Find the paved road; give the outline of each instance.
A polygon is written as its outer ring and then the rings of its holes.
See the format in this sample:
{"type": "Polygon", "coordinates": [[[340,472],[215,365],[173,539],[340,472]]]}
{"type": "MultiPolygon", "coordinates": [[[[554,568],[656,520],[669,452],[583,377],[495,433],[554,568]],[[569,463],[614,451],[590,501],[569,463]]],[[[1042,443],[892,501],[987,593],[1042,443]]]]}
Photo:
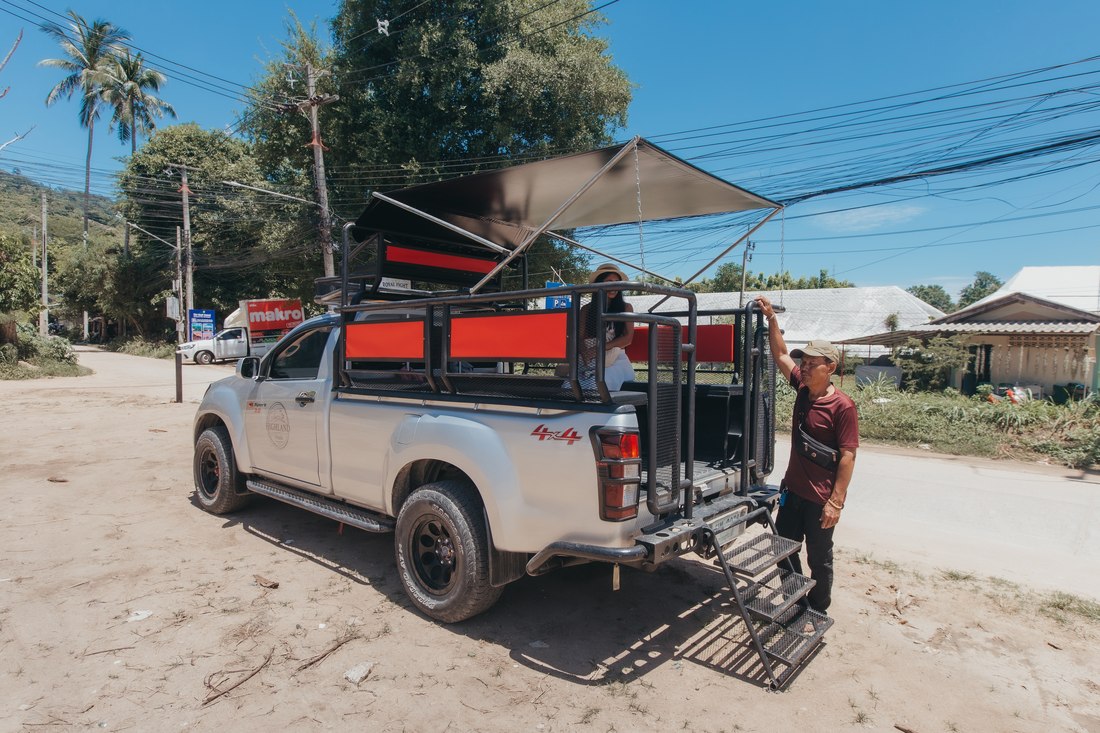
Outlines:
{"type": "MultiPolygon", "coordinates": [[[[925,571],[951,569],[1008,580],[1042,589],[1059,590],[1100,599],[1100,575],[1095,572],[1100,563],[1100,474],[1015,462],[965,458],[866,446],[858,451],[855,474],[835,540],[840,546],[925,571]]],[[[789,454],[789,442],[777,443],[775,482],[781,477],[789,454]]]]}
{"type": "MultiPolygon", "coordinates": [[[[992,576],[1043,589],[1060,590],[1100,598],[1100,508],[1100,475],[1016,462],[951,457],[866,446],[860,449],[852,488],[836,537],[839,546],[923,571],[952,569],[992,576]]],[[[26,386],[53,390],[108,389],[174,400],[174,364],[170,361],[135,357],[80,348],[80,362],[96,370],[92,377],[34,381],[26,386]]],[[[183,365],[184,402],[198,403],[208,384],[233,372],[230,365],[183,365]]],[[[776,448],[775,484],[783,474],[790,445],[781,441],[776,448]]]]}

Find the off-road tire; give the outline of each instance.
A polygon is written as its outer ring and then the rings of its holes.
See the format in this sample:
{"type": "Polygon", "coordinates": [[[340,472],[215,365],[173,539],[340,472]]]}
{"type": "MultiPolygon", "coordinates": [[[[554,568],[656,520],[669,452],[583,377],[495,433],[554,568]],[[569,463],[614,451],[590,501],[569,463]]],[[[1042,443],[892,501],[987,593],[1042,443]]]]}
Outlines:
{"type": "Polygon", "coordinates": [[[395,534],[395,553],[400,577],[407,594],[418,608],[430,617],[446,623],[460,622],[487,610],[499,599],[503,589],[491,587],[489,580],[489,543],[480,500],[472,486],[458,481],[441,481],[420,487],[410,495],[399,511],[395,534]]]}
{"type": "Polygon", "coordinates": [[[200,505],[208,512],[219,515],[234,511],[246,505],[250,497],[245,488],[243,478],[238,474],[233,453],[232,444],[225,427],[218,426],[209,428],[201,433],[195,444],[193,464],[196,496],[200,505]]]}
{"type": "Polygon", "coordinates": [[[214,355],[210,352],[204,350],[196,353],[194,358],[196,363],[204,365],[208,365],[214,363],[214,355]]]}

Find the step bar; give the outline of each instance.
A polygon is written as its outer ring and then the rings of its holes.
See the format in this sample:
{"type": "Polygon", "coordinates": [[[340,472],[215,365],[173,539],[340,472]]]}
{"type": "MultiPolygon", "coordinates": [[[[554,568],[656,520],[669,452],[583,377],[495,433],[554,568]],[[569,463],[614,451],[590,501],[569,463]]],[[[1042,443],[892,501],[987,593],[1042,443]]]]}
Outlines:
{"type": "Polygon", "coordinates": [[[285,486],[268,480],[250,479],[245,483],[248,490],[311,512],[356,528],[371,532],[384,533],[392,532],[394,528],[394,519],[349,504],[285,486]]]}

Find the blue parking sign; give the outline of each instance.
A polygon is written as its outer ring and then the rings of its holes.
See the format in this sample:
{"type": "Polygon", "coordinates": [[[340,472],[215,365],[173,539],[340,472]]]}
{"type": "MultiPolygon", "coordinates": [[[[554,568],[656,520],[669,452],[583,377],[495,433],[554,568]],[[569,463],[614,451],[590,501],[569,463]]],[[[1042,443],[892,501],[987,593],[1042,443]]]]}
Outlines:
{"type": "MultiPolygon", "coordinates": [[[[558,309],[571,307],[571,296],[567,295],[560,295],[558,296],[547,296],[545,299],[545,309],[558,309]]],[[[546,281],[545,288],[553,288],[564,287],[563,283],[551,281],[546,281]]]]}

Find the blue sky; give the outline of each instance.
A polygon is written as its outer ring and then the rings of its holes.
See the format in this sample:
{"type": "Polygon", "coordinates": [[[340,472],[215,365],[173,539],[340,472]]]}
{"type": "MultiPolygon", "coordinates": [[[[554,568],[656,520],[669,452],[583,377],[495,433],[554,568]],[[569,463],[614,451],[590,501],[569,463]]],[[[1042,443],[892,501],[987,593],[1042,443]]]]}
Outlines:
{"type": "MultiPolygon", "coordinates": [[[[938,107],[925,132],[896,136],[894,123],[883,122],[870,139],[882,142],[872,151],[841,141],[805,144],[830,133],[800,133],[741,156],[734,151],[748,139],[794,129],[782,124],[824,115],[790,115],[1082,60],[1096,54],[1095,31],[1100,25],[1100,2],[928,2],[920,4],[865,2],[753,4],[719,0],[621,0],[603,9],[611,22],[598,31],[610,41],[610,53],[636,86],[628,126],[618,137],[640,134],[728,180],[767,196],[827,187],[847,169],[873,177],[936,161],[957,146],[992,145],[1005,133],[1003,149],[1100,126],[1100,92],[1090,88],[1065,94],[1066,88],[1090,86],[1100,75],[1100,61],[1069,67],[1066,79],[977,99],[1014,114],[1060,103],[1073,106],[1073,115],[1011,134],[997,121],[970,137],[951,126],[963,119],[938,107]]],[[[798,277],[825,270],[861,285],[937,283],[954,295],[980,269],[1006,279],[1024,265],[1097,264],[1100,170],[1093,147],[1059,160],[1075,164],[1062,172],[974,189],[996,178],[1042,171],[1045,160],[1001,174],[951,176],[811,199],[793,206],[758,232],[750,269],[774,272],[782,266],[798,277]]],[[[21,27],[24,39],[0,79],[11,91],[0,103],[0,143],[35,126],[27,137],[0,153],[0,168],[17,169],[55,185],[82,189],[86,133],[77,125],[75,101],[46,108],[42,102],[60,72],[36,66],[39,59],[57,55],[57,47],[28,20],[73,8],[88,18],[103,17],[127,29],[140,49],[228,80],[224,95],[191,85],[172,72],[162,95],[176,107],[181,121],[195,121],[212,130],[233,124],[242,105],[232,92],[255,80],[262,63],[277,51],[287,8],[325,28],[337,4],[320,0],[163,3],[129,1],[0,0],[0,47],[5,53],[21,27]]],[[[687,232],[677,227],[644,229],[647,264],[654,269],[686,276],[699,267],[740,229],[687,232]]],[[[111,176],[128,150],[100,126],[95,139],[93,188],[110,194],[111,176]]],[[[607,240],[616,251],[638,250],[636,231],[633,244],[607,240]]],[[[866,122],[879,112],[850,117],[866,122]]],[[[906,103],[931,96],[900,98],[906,103]]]]}

